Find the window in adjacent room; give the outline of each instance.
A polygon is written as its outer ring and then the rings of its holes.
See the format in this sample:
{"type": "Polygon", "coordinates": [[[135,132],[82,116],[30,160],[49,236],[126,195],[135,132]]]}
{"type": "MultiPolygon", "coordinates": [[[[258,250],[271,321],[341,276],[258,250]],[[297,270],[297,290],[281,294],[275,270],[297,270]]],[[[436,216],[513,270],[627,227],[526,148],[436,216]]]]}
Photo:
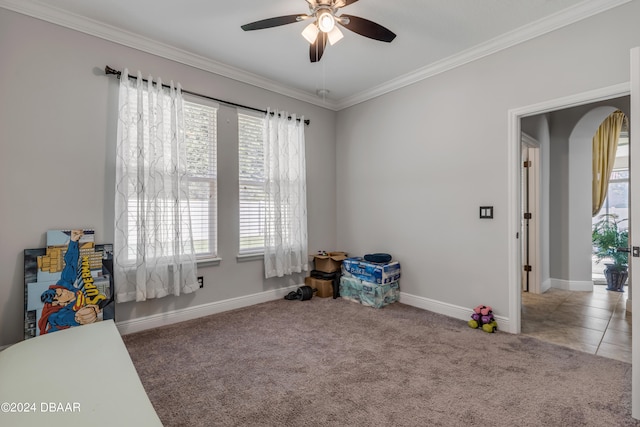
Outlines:
{"type": "Polygon", "coordinates": [[[189,191],[193,238],[195,251],[198,259],[209,259],[217,257],[217,105],[209,105],[185,100],[184,109],[185,133],[185,140],[187,144],[187,157],[189,180],[189,191]]]}
{"type": "Polygon", "coordinates": [[[239,255],[260,254],[264,252],[265,233],[264,235],[265,187],[263,135],[264,118],[262,114],[238,110],[239,146],[239,255]]]}
{"type": "MultiPolygon", "coordinates": [[[[621,221],[628,219],[629,189],[629,137],[627,132],[621,132],[616,153],[616,157],[612,173],[610,177],[607,194],[601,210],[593,218],[592,223],[597,222],[601,214],[616,214],[621,221]]],[[[623,222],[622,227],[627,228],[626,222],[623,222]]]]}
{"type": "MultiPolygon", "coordinates": [[[[593,217],[592,222],[594,224],[600,219],[602,214],[615,214],[620,222],[620,230],[628,229],[629,209],[629,135],[628,131],[622,131],[619,138],[615,161],[608,185],[607,195],[600,211],[593,217]]],[[[592,277],[595,282],[604,282],[604,275],[605,261],[597,262],[594,257],[592,260],[592,277]]]]}

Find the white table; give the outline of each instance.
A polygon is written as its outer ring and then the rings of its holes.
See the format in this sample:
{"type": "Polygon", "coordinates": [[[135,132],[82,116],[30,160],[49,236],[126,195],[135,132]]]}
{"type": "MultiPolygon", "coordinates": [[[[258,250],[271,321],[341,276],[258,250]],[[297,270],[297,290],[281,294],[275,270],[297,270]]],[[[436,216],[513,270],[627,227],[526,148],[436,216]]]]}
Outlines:
{"type": "Polygon", "coordinates": [[[0,426],[110,426],[162,426],[160,421],[144,389],[122,339],[113,321],[107,320],[40,336],[16,344],[0,352],[0,426]]]}

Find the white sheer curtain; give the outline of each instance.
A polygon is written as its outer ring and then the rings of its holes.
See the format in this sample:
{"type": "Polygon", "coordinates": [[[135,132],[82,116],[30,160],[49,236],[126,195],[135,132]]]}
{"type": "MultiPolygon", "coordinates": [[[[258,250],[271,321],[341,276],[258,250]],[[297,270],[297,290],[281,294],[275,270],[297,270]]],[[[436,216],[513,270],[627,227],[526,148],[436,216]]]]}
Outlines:
{"type": "Polygon", "coordinates": [[[184,139],[183,101],[180,86],[163,88],[160,78],[154,85],[150,76],[145,84],[139,72],[136,80],[130,79],[126,68],[121,75],[119,94],[119,112],[117,136],[115,212],[114,263],[114,279],[117,302],[137,301],[192,292],[198,289],[196,274],[196,262],[192,236],[188,197],[186,154],[184,139]]]}
{"type": "Polygon", "coordinates": [[[308,270],[308,254],[306,191],[306,172],[304,126],[304,116],[298,121],[295,116],[282,111],[272,113],[268,110],[266,115],[264,129],[265,184],[266,200],[264,261],[266,278],[283,276],[308,270]]]}

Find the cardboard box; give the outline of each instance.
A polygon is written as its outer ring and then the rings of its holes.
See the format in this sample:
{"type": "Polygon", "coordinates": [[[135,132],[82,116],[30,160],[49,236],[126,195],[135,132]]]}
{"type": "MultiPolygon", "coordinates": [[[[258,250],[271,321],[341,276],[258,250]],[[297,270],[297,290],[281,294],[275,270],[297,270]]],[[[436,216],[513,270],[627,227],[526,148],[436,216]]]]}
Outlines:
{"type": "Polygon", "coordinates": [[[391,283],[399,280],[401,273],[400,264],[396,260],[389,263],[373,263],[365,261],[363,258],[357,257],[344,259],[342,265],[345,272],[350,274],[363,281],[379,284],[391,283]]]}
{"type": "Polygon", "coordinates": [[[315,255],[314,260],[315,270],[316,270],[328,273],[339,271],[341,267],[342,261],[347,258],[347,254],[344,252],[330,252],[326,255],[315,255]]]}
{"type": "Polygon", "coordinates": [[[318,290],[314,294],[314,295],[321,298],[332,297],[333,295],[333,280],[326,280],[310,277],[305,277],[305,285],[309,286],[318,290]]]}
{"type": "Polygon", "coordinates": [[[399,281],[390,283],[380,284],[363,281],[355,277],[342,276],[340,282],[340,296],[345,299],[362,304],[362,305],[376,308],[380,308],[393,303],[399,300],[399,281]]]}

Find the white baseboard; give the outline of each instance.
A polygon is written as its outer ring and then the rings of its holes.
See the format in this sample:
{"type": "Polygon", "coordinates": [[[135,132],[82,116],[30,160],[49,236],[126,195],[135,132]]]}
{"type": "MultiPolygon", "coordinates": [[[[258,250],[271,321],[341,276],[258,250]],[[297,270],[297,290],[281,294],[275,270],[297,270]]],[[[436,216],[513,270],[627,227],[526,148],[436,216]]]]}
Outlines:
{"type": "Polygon", "coordinates": [[[288,287],[271,290],[245,296],[210,303],[188,308],[166,312],[116,323],[120,334],[124,335],[149,329],[189,320],[209,315],[246,307],[270,301],[280,299],[293,290],[302,285],[294,285],[288,287]]]}
{"type": "Polygon", "coordinates": [[[554,288],[572,291],[593,291],[593,281],[578,281],[572,280],[554,279],[550,279],[552,289],[554,288]]]}
{"type": "MultiPolygon", "coordinates": [[[[210,303],[184,309],[172,311],[115,323],[119,331],[123,335],[194,319],[205,316],[250,306],[282,298],[287,294],[301,285],[294,285],[288,287],[271,290],[245,296],[210,303]]],[[[412,306],[465,321],[469,320],[473,309],[454,305],[414,295],[400,292],[400,302],[412,306]]],[[[514,333],[509,318],[494,314],[499,326],[499,330],[514,333]]],[[[10,346],[0,347],[1,351],[10,346]]]]}
{"type": "Polygon", "coordinates": [[[541,283],[541,290],[540,288],[541,293],[543,293],[547,291],[552,287],[551,284],[551,280],[552,279],[548,278],[541,283]]]}
{"type": "MultiPolygon", "coordinates": [[[[126,321],[117,322],[116,325],[121,335],[128,334],[184,321],[190,320],[209,315],[254,305],[283,298],[285,295],[303,285],[301,284],[262,292],[250,295],[210,303],[184,309],[171,311],[126,321]]],[[[0,346],[1,351],[11,346],[10,344],[5,346],[0,346]]]]}
{"type": "MultiPolygon", "coordinates": [[[[462,307],[410,294],[404,292],[400,292],[400,302],[405,304],[447,316],[462,320],[466,322],[469,320],[474,308],[462,307]]],[[[513,326],[508,317],[500,316],[494,313],[500,331],[512,333],[517,333],[517,331],[513,331],[513,326]]]]}

